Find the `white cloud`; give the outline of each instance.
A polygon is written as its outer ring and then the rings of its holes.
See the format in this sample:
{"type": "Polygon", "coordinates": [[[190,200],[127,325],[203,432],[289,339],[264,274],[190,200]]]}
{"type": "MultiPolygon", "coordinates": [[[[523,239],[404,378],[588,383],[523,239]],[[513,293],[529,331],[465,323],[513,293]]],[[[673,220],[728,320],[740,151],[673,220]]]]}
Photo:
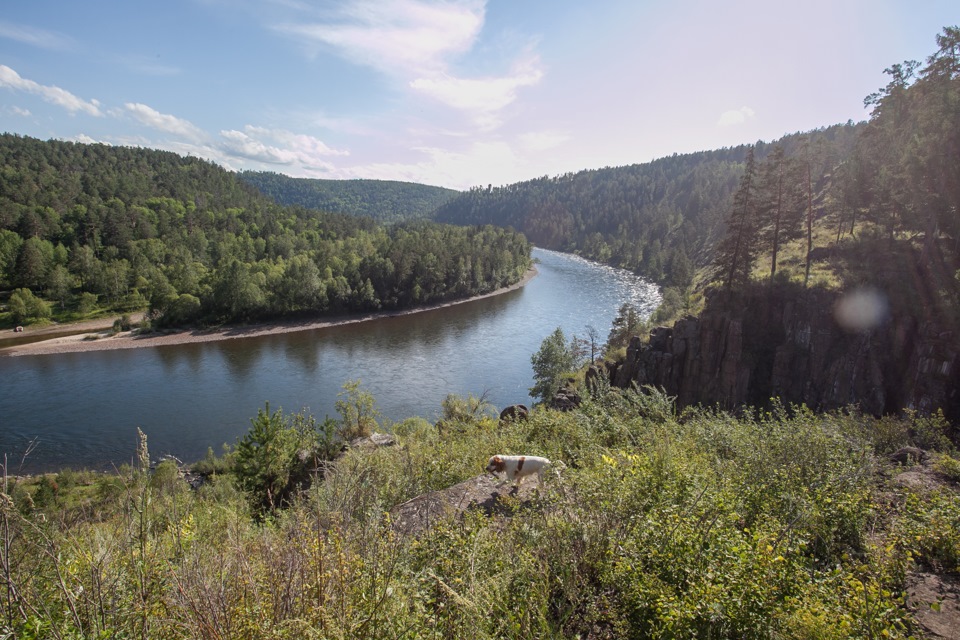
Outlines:
{"type": "Polygon", "coordinates": [[[205,136],[201,130],[188,121],[172,115],[163,114],[148,106],[140,103],[125,103],[125,110],[142,124],[163,131],[184,137],[196,138],[205,136]]]}
{"type": "Polygon", "coordinates": [[[224,130],[220,132],[222,139],[216,146],[219,151],[230,157],[265,163],[327,169],[332,167],[325,157],[349,155],[344,151],[334,150],[318,139],[304,134],[297,134],[285,130],[248,126],[244,131],[224,130]]]}
{"type": "Polygon", "coordinates": [[[721,115],[718,121],[718,126],[734,126],[742,124],[756,115],[752,108],[744,106],[736,110],[728,110],[721,115]]]}
{"type": "Polygon", "coordinates": [[[543,74],[539,67],[538,59],[534,58],[524,63],[516,66],[509,76],[477,79],[461,78],[444,75],[427,78],[418,78],[410,83],[411,87],[451,107],[472,113],[482,128],[491,128],[499,123],[494,115],[516,100],[518,88],[535,85],[541,80],[543,74]]]}
{"type": "Polygon", "coordinates": [[[309,42],[333,46],[344,57],[356,63],[373,67],[392,75],[396,74],[405,75],[441,69],[445,66],[445,56],[469,51],[483,26],[485,2],[478,0],[469,0],[458,2],[432,2],[420,0],[355,0],[344,5],[337,21],[306,24],[287,24],[276,27],[279,31],[304,37],[309,42]]]}
{"type": "Polygon", "coordinates": [[[62,107],[73,113],[81,111],[94,116],[103,116],[99,108],[99,103],[95,100],[85,101],[56,86],[45,86],[21,77],[16,71],[4,65],[0,65],[0,87],[4,86],[14,90],[26,92],[38,96],[45,101],[62,107]]]}
{"type": "Polygon", "coordinates": [[[26,26],[0,21],[0,37],[11,39],[26,44],[50,50],[66,50],[72,48],[72,40],[65,36],[51,32],[26,26]]]}
{"type": "Polygon", "coordinates": [[[9,110],[11,112],[15,115],[23,117],[29,117],[32,115],[30,111],[16,106],[12,106],[9,110]]]}
{"type": "Polygon", "coordinates": [[[405,81],[410,88],[451,108],[467,113],[482,130],[490,130],[500,125],[499,112],[516,100],[518,89],[537,84],[543,77],[539,56],[524,53],[507,74],[471,78],[452,70],[453,64],[474,48],[485,22],[486,0],[348,0],[334,19],[277,26],[278,31],[305,39],[314,46],[328,46],[349,61],[373,68],[391,77],[405,81]]]}

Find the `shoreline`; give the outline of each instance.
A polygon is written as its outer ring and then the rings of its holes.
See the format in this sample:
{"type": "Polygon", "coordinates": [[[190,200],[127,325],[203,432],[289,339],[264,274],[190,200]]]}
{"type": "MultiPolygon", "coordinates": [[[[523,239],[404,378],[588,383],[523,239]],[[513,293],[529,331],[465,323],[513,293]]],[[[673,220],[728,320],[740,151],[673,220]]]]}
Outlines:
{"type": "MultiPolygon", "coordinates": [[[[309,320],[282,320],[246,325],[230,325],[211,330],[188,329],[171,333],[151,333],[140,336],[136,331],[123,332],[113,335],[109,335],[109,325],[103,329],[48,339],[26,344],[0,348],[0,357],[15,357],[150,347],[230,340],[320,329],[430,311],[492,297],[522,288],[539,273],[533,264],[518,282],[488,293],[467,298],[401,310],[381,311],[358,315],[309,320]]],[[[62,330],[69,330],[71,325],[63,325],[62,330]]]]}

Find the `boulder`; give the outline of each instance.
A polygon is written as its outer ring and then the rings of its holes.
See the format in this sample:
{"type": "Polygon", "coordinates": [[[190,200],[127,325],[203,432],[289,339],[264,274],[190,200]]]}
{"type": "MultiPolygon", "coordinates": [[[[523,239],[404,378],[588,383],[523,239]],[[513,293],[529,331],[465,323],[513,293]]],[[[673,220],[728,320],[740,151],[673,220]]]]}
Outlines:
{"type": "Polygon", "coordinates": [[[529,410],[524,404],[518,404],[514,405],[511,405],[505,408],[500,412],[499,417],[500,422],[513,421],[521,421],[526,420],[529,416],[529,410]]]}
{"type": "Polygon", "coordinates": [[[926,461],[929,457],[929,453],[922,449],[915,447],[910,446],[904,447],[889,455],[888,458],[891,462],[902,465],[908,465],[920,463],[926,461]]]}
{"type": "Polygon", "coordinates": [[[352,448],[375,449],[382,447],[392,446],[396,444],[395,438],[391,435],[380,433],[374,433],[367,437],[357,438],[349,442],[346,448],[352,448]]]}

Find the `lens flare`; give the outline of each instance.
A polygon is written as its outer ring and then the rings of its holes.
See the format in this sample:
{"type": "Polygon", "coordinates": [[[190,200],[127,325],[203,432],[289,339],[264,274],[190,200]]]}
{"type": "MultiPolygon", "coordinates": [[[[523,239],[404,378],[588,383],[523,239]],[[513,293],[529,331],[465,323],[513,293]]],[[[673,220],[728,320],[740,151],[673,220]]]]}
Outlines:
{"type": "Polygon", "coordinates": [[[844,294],[835,305],[834,312],[836,321],[844,328],[850,331],[863,331],[875,328],[885,321],[888,315],[888,305],[886,296],[881,292],[871,288],[860,288],[844,294]]]}

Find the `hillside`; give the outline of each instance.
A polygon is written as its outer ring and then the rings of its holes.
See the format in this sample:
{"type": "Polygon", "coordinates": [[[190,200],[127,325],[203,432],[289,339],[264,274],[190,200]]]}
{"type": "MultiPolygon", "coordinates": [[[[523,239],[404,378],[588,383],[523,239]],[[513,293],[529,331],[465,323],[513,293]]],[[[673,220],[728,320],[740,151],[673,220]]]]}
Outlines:
{"type": "Polygon", "coordinates": [[[249,432],[227,456],[200,461],[186,484],[173,461],[160,462],[148,473],[148,437],[142,436],[137,466],[106,475],[66,470],[36,479],[5,477],[0,495],[0,587],[0,630],[20,638],[61,637],[264,638],[504,638],[525,637],[638,638],[949,638],[957,623],[956,570],[960,561],[960,465],[941,418],[874,418],[850,411],[822,415],[785,407],[741,417],[710,410],[675,411],[667,396],[599,388],[576,409],[566,413],[540,408],[526,420],[499,422],[482,401],[448,398],[438,424],[412,419],[391,426],[394,439],[358,440],[342,455],[339,443],[377,427],[370,400],[354,390],[339,420],[316,421],[308,415],[259,412],[249,432]],[[481,474],[488,457],[497,452],[544,455],[555,462],[539,484],[535,475],[516,491],[481,474]]]}
{"type": "Polygon", "coordinates": [[[263,194],[281,205],[294,205],[306,208],[350,215],[367,216],[382,224],[387,224],[427,218],[440,206],[459,192],[449,189],[407,182],[375,180],[337,180],[294,178],[275,173],[245,171],[238,174],[241,180],[253,186],[263,194]]]}
{"type": "Polygon", "coordinates": [[[0,291],[7,306],[0,314],[0,325],[42,323],[55,314],[59,320],[81,320],[98,313],[148,310],[147,327],[232,323],[270,318],[315,316],[407,308],[486,293],[519,280],[529,265],[530,244],[519,234],[490,227],[463,228],[420,221],[385,228],[368,218],[276,204],[226,170],[211,163],[154,150],[40,140],[0,134],[0,291]]]}
{"type": "MultiPolygon", "coordinates": [[[[593,260],[632,270],[666,286],[686,287],[692,283],[696,270],[709,264],[713,258],[713,248],[723,229],[731,198],[742,175],[748,146],[672,156],[643,164],[584,171],[493,188],[473,188],[441,206],[434,217],[437,221],[459,224],[495,224],[518,229],[540,247],[576,253],[593,260]]],[[[861,126],[849,124],[786,137],[773,143],[758,143],[752,147],[758,158],[771,154],[777,145],[795,154],[810,143],[819,149],[815,162],[818,175],[828,171],[837,158],[848,155],[861,126]]]]}

